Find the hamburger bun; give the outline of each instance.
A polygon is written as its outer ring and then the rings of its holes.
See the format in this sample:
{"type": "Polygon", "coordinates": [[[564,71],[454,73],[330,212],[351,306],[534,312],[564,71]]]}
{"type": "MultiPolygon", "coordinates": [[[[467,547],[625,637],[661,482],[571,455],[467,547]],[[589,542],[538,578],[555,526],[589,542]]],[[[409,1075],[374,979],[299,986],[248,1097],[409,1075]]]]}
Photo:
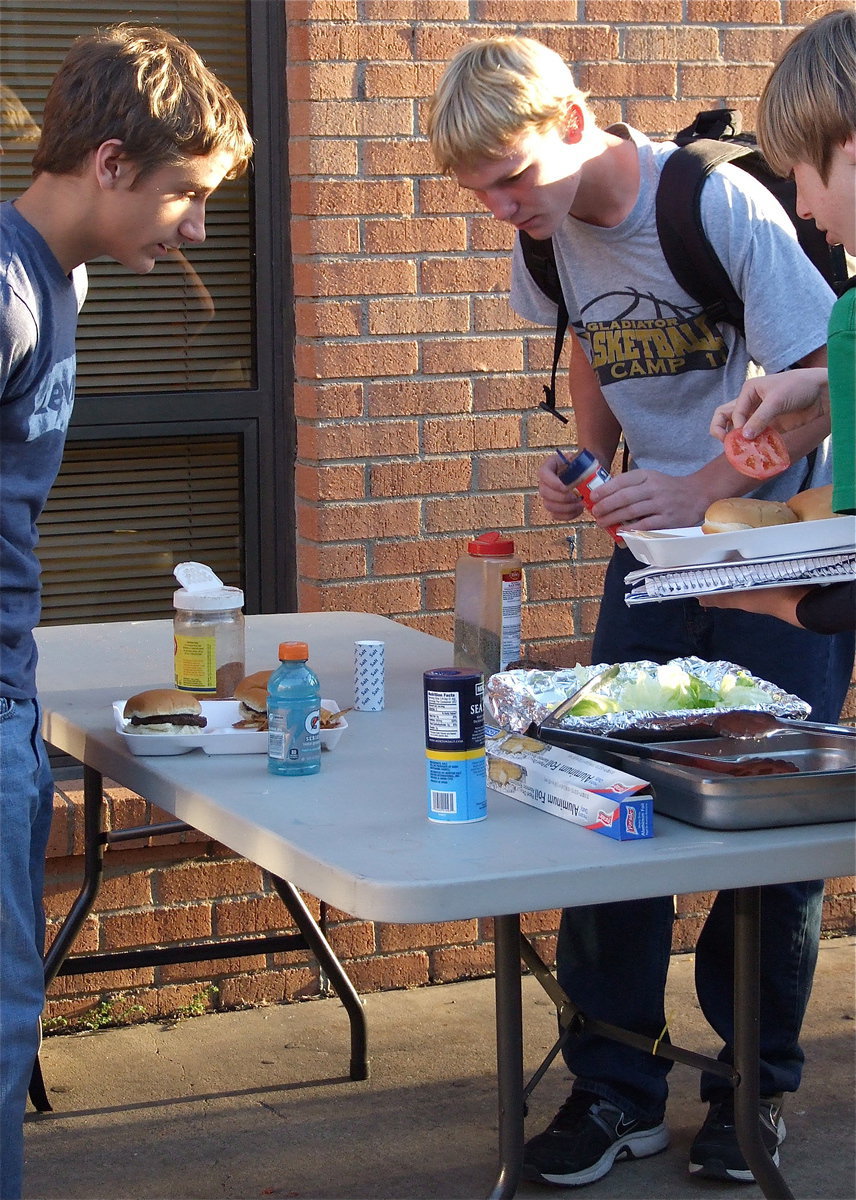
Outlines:
{"type": "Polygon", "coordinates": [[[800,521],[807,521],[832,518],[835,514],[832,509],[832,484],[808,489],[797,494],[787,501],[788,506],[800,521]]]}
{"type": "Polygon", "coordinates": [[[239,703],[239,721],[234,723],[234,728],[264,730],[268,729],[267,710],[267,682],[273,672],[268,670],[256,672],[242,679],[234,689],[234,697],[239,703]]]}
{"type": "Polygon", "coordinates": [[[796,522],[797,516],[785,502],[767,501],[747,497],[721,499],[714,502],[707,508],[701,530],[706,534],[743,531],[747,529],[792,523],[796,522]]]}
{"type": "Polygon", "coordinates": [[[144,734],[180,733],[189,734],[201,732],[207,724],[207,719],[203,716],[200,702],[194,695],[175,689],[149,689],[136,694],[126,701],[123,714],[129,732],[144,734]]]}
{"type": "Polygon", "coordinates": [[[249,687],[261,687],[266,689],[270,678],[273,673],[273,669],[257,671],[248,675],[242,679],[235,689],[235,695],[237,699],[238,688],[249,687]]]}

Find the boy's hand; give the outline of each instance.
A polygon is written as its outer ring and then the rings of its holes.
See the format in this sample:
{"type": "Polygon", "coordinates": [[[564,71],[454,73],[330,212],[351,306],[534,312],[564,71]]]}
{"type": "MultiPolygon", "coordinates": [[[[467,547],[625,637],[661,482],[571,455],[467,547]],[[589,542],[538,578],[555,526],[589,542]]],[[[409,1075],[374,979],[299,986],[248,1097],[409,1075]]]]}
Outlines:
{"type": "Polygon", "coordinates": [[[704,490],[697,475],[671,476],[651,469],[634,469],[613,478],[598,488],[592,514],[601,526],[621,525],[642,530],[665,528],[679,528],[700,525],[706,509],[714,497],[704,490]]]}
{"type": "Polygon", "coordinates": [[[707,595],[698,597],[699,603],[704,607],[726,608],[773,616],[798,628],[802,627],[796,616],[796,607],[805,594],[811,589],[811,585],[794,585],[755,590],[740,591],[707,595]]]}
{"type": "Polygon", "coordinates": [[[710,434],[722,441],[731,428],[741,428],[745,437],[754,438],[769,425],[780,432],[795,429],[820,419],[826,422],[828,433],[829,417],[828,375],[825,368],[804,368],[747,380],[736,399],[715,409],[710,428],[710,434]]]}
{"type": "Polygon", "coordinates": [[[576,520],[582,513],[584,506],[576,493],[558,478],[558,472],[564,465],[555,453],[541,465],[538,475],[538,489],[541,500],[548,512],[557,520],[570,521],[576,520]]]}

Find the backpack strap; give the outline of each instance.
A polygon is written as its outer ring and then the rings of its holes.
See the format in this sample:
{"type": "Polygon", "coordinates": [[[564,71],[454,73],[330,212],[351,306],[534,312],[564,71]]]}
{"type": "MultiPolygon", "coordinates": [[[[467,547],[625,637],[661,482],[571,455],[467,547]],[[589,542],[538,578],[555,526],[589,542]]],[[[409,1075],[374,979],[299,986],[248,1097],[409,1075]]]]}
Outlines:
{"type": "Polygon", "coordinates": [[[533,280],[547,298],[557,305],[557,315],[550,385],[544,385],[545,399],[538,405],[565,425],[569,421],[556,409],[556,383],[557,371],[568,323],[569,316],[556,264],[552,239],[536,240],[521,229],[519,236],[524,261],[533,280]]]}
{"type": "Polygon", "coordinates": [[[674,136],[673,140],[679,147],[701,138],[718,139],[735,137],[742,134],[742,113],[740,109],[721,108],[698,112],[692,123],[674,136]]]}
{"type": "Polygon", "coordinates": [[[663,166],[656,194],[656,224],[661,247],[668,266],[679,285],[702,306],[707,315],[714,321],[727,321],[744,334],[743,303],[708,239],[701,220],[701,191],[707,177],[716,166],[754,152],[753,147],[735,142],[728,143],[707,139],[698,139],[682,146],[670,155],[663,166]]]}

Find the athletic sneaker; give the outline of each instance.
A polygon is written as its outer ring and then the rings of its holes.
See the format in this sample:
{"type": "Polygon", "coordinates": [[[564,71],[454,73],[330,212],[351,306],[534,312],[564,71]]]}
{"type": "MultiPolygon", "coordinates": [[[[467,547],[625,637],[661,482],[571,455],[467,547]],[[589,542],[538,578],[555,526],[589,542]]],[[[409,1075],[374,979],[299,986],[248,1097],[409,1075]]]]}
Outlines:
{"type": "Polygon", "coordinates": [[[522,1176],[528,1180],[563,1186],[577,1186],[593,1182],[606,1175],[618,1158],[640,1158],[655,1154],[668,1146],[669,1136],[664,1122],[652,1124],[626,1117],[619,1108],[591,1093],[580,1090],[574,1092],[565,1102],[547,1129],[530,1140],[525,1146],[522,1176]]]}
{"type": "MultiPolygon", "coordinates": [[[[754,1177],[739,1148],[735,1125],[733,1093],[724,1099],[710,1104],[707,1118],[695,1138],[690,1153],[689,1173],[703,1177],[749,1183],[754,1182],[754,1177]]],[[[775,1165],[779,1163],[778,1146],[785,1140],[786,1132],[782,1116],[782,1096],[760,1098],[759,1113],[762,1139],[775,1165]]]]}

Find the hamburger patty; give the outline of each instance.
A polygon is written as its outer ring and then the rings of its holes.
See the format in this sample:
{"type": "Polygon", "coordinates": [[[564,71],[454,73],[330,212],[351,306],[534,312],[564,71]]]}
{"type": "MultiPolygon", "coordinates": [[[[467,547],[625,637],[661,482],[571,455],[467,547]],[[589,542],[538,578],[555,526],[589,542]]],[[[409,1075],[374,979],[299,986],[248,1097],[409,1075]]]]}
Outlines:
{"type": "Polygon", "coordinates": [[[195,726],[203,728],[207,725],[207,720],[203,715],[189,713],[165,715],[159,714],[143,717],[134,716],[129,719],[131,725],[171,724],[179,726],[195,726]]]}

